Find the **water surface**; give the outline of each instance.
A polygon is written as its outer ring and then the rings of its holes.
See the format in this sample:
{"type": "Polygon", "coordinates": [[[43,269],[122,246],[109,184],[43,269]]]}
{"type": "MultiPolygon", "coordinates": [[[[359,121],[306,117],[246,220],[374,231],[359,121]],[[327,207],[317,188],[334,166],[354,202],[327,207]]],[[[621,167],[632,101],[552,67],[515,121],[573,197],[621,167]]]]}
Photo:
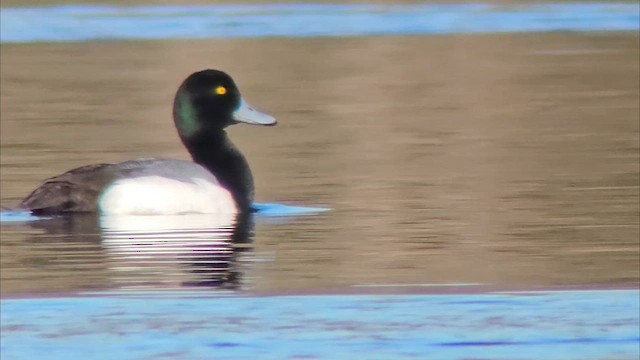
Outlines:
{"type": "MultiPolygon", "coordinates": [[[[386,285],[481,284],[506,287],[585,285],[592,286],[637,284],[639,277],[639,213],[638,34],[524,34],[282,39],[263,39],[2,45],[1,206],[14,205],[45,178],[84,164],[152,156],[187,159],[170,120],[172,98],[178,83],[192,71],[210,67],[223,69],[234,76],[244,95],[255,107],[279,118],[275,128],[233,127],[229,134],[247,157],[255,173],[257,201],[292,205],[330,207],[333,211],[312,216],[257,219],[241,256],[238,289],[252,293],[337,291],[386,285]]],[[[160,288],[179,286],[178,282],[128,267],[129,276],[113,269],[124,268],[97,222],[76,221],[64,223],[2,224],[2,294],[7,295],[114,289],[125,287],[160,288]]]]}
{"type": "Polygon", "coordinates": [[[636,359],[638,352],[638,291],[572,291],[566,292],[528,292],[464,295],[361,296],[357,297],[331,296],[215,297],[198,293],[186,293],[166,297],[157,293],[138,294],[130,297],[97,296],[19,300],[3,300],[3,355],[13,359],[52,358],[68,359],[89,356],[101,359],[211,358],[211,354],[224,359],[290,359],[303,358],[326,359],[426,359],[464,359],[469,358],[512,359],[636,359]]]}
{"type": "Polygon", "coordinates": [[[438,34],[571,31],[637,31],[640,25],[640,8],[637,3],[600,3],[468,4],[286,4],[196,5],[142,6],[74,5],[43,7],[4,8],[1,15],[0,41],[14,43],[52,41],[56,42],[98,40],[231,38],[350,36],[438,34]]]}

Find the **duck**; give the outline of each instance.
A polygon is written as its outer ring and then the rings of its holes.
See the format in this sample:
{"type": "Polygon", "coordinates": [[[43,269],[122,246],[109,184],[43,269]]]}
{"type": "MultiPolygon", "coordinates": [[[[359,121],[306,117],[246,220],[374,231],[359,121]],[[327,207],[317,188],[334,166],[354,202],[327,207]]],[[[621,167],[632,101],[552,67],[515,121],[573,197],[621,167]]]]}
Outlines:
{"type": "Polygon", "coordinates": [[[173,105],[174,125],[183,144],[189,152],[192,161],[157,158],[144,158],[115,163],[105,163],[82,166],[45,180],[19,204],[18,209],[37,215],[60,215],[78,213],[97,213],[105,215],[171,215],[193,213],[253,213],[254,180],[247,160],[231,141],[225,130],[228,126],[240,123],[267,126],[277,125],[276,119],[251,107],[243,98],[231,76],[220,70],[207,69],[190,74],[177,89],[173,105]]]}

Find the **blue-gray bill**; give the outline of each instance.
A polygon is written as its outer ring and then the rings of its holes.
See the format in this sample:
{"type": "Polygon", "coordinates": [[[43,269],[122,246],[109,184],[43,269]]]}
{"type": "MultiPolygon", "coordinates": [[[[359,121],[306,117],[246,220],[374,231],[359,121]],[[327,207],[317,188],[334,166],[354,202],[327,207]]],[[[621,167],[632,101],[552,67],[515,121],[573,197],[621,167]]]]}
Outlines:
{"type": "Polygon", "coordinates": [[[234,120],[239,123],[244,123],[258,125],[275,125],[277,122],[275,118],[269,115],[260,112],[254,109],[243,99],[241,99],[239,107],[231,114],[234,120]]]}

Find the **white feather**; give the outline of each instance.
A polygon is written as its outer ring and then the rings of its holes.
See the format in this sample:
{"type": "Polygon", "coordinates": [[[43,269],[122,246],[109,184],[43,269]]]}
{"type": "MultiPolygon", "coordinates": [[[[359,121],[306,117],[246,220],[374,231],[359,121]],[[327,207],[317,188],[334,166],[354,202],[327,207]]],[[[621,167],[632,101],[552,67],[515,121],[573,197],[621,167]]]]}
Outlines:
{"type": "Polygon", "coordinates": [[[195,179],[192,183],[159,176],[147,176],[141,177],[117,180],[104,192],[99,201],[99,204],[102,214],[148,215],[169,214],[204,213],[237,213],[237,208],[234,200],[230,192],[219,185],[203,179],[195,179]]]}

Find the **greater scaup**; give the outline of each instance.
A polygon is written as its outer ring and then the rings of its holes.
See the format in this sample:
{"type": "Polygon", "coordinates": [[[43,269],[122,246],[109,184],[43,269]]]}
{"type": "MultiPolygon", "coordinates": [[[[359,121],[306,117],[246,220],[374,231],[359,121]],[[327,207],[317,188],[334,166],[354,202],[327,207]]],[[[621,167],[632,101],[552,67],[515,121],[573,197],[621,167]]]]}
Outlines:
{"type": "Polygon", "coordinates": [[[74,169],[55,177],[48,179],[21,202],[19,208],[37,214],[57,214],[81,212],[100,212],[104,214],[166,214],[189,213],[250,212],[254,194],[254,186],[252,174],[245,158],[232,143],[223,128],[238,123],[261,125],[276,125],[274,117],[256,111],[244,101],[231,77],[222,71],[214,70],[204,70],[192,74],[181,84],[175,97],[173,112],[174,123],[183,143],[194,161],[159,159],[141,159],[112,164],[95,164],[74,169]]]}

